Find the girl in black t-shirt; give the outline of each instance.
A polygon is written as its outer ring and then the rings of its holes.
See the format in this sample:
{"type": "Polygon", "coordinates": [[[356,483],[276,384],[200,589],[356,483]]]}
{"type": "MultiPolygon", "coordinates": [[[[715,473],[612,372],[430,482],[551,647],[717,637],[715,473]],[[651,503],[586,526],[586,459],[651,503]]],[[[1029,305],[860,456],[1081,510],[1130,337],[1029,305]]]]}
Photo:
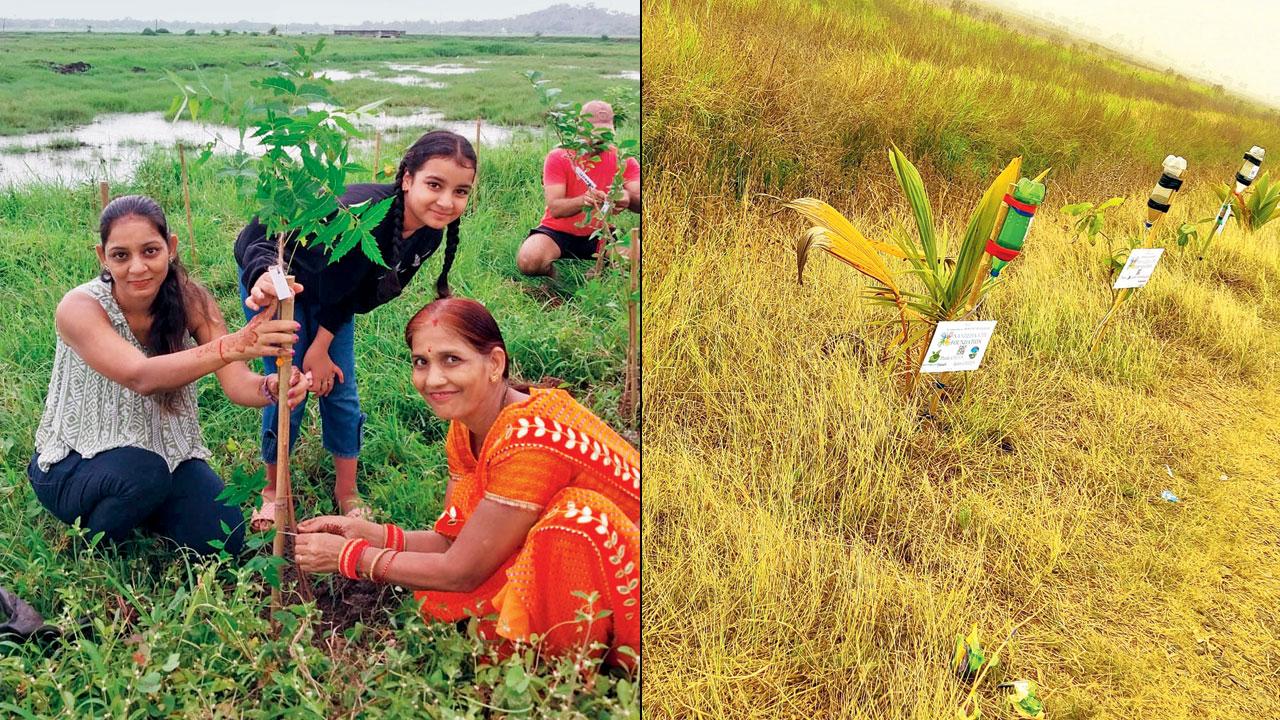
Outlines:
{"type": "MultiPolygon", "coordinates": [[[[346,207],[366,201],[376,202],[395,195],[385,219],[371,232],[387,267],[377,265],[356,248],[331,265],[325,252],[287,239],[284,257],[291,258],[289,270],[304,289],[297,297],[294,317],[301,325],[294,363],[312,374],[313,391],[319,398],[324,448],[335,458],[335,497],[341,514],[362,517],[369,511],[359,498],[356,485],[357,464],[365,415],[360,410],[355,373],[353,318],[398,297],[421,265],[445,241],[444,261],[436,285],[439,296],[449,295],[448,274],[457,253],[460,220],[474,183],[477,160],[473,147],[463,136],[447,131],[433,131],[421,137],[403,156],[393,185],[351,185],[340,201],[346,207]]],[[[234,246],[247,317],[251,317],[276,297],[267,269],[277,261],[276,243],[256,217],[240,234],[234,246]]],[[[275,405],[264,409],[261,435],[262,457],[268,468],[262,506],[253,515],[253,530],[266,529],[274,516],[277,412],[275,405]]],[[[297,437],[304,406],[300,404],[291,414],[290,450],[297,437]]],[[[274,371],[274,360],[264,359],[269,372],[274,371]]]]}

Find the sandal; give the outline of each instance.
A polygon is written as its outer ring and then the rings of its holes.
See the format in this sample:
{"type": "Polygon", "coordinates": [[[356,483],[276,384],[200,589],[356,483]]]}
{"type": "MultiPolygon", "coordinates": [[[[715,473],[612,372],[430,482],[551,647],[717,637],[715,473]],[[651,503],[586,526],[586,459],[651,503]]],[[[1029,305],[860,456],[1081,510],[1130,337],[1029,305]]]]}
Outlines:
{"type": "Polygon", "coordinates": [[[273,527],[275,520],[275,508],[276,504],[274,499],[269,501],[265,498],[262,498],[260,503],[251,516],[249,525],[251,532],[263,532],[273,527]]]}

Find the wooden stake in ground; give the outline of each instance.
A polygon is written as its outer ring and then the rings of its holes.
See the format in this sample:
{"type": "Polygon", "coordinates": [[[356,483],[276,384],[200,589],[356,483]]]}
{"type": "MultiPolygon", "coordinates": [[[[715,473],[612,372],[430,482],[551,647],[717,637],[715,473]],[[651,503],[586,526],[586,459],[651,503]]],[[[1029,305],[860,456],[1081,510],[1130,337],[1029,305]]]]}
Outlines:
{"type": "Polygon", "coordinates": [[[639,325],[637,292],[639,288],[638,268],[640,252],[640,238],[638,229],[631,229],[630,263],[630,277],[628,303],[628,343],[624,389],[624,403],[625,413],[631,422],[635,421],[639,403],[639,374],[640,370],[639,351],[639,325]]]}
{"type": "Polygon", "coordinates": [[[381,146],[382,136],[380,131],[375,132],[375,141],[373,167],[373,177],[372,182],[377,183],[381,174],[380,159],[381,146]]]}
{"type": "Polygon", "coordinates": [[[475,144],[474,148],[477,152],[478,156],[478,149],[480,145],[481,141],[481,136],[482,118],[478,117],[476,121],[476,129],[475,144]]]}
{"type": "Polygon", "coordinates": [[[108,204],[110,195],[109,188],[109,184],[106,180],[99,182],[99,190],[101,206],[101,209],[105,209],[106,205],[108,204]]]}
{"type": "MultiPolygon", "coordinates": [[[[290,410],[288,402],[288,394],[293,367],[291,357],[277,358],[278,387],[277,402],[278,415],[277,430],[276,494],[274,519],[276,531],[273,546],[273,553],[276,557],[285,558],[285,547],[286,537],[296,537],[297,527],[291,485],[289,447],[290,443],[290,410]]],[[[294,298],[279,301],[278,317],[282,320],[294,321],[294,298]]],[[[299,571],[298,576],[299,590],[304,600],[310,600],[312,595],[306,576],[299,571]]],[[[272,612],[281,608],[281,590],[277,587],[272,590],[272,612]]],[[[294,276],[287,276],[287,282],[293,284],[294,276]]],[[[281,245],[281,260],[283,254],[281,245]]]]}
{"type": "Polygon", "coordinates": [[[181,177],[186,218],[189,233],[188,240],[190,251],[191,266],[194,266],[197,261],[197,253],[191,209],[188,175],[183,145],[179,141],[178,146],[181,170],[181,177]]]}

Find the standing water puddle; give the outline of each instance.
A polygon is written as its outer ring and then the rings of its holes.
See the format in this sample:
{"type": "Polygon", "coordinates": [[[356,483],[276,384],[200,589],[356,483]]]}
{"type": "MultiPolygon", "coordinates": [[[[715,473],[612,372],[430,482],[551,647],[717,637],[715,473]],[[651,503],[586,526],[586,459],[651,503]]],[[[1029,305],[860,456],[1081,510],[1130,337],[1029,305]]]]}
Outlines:
{"type": "MultiPolygon", "coordinates": [[[[131,176],[146,155],[156,147],[172,148],[179,141],[188,146],[199,146],[221,137],[214,152],[228,155],[238,143],[238,133],[234,128],[186,121],[169,122],[160,113],[102,114],[90,124],[62,131],[0,137],[0,187],[17,186],[38,182],[76,185],[93,180],[119,181],[131,176]]],[[[356,124],[374,130],[390,133],[419,129],[448,129],[475,141],[475,121],[444,121],[442,113],[422,111],[411,115],[395,116],[382,114],[358,119],[356,124]]],[[[481,133],[482,146],[496,146],[510,143],[517,132],[532,133],[535,129],[514,127],[483,123],[481,133]]],[[[246,137],[246,151],[261,154],[261,148],[252,138],[246,137]]],[[[372,147],[374,137],[353,142],[356,149],[372,147]]]]}
{"type": "Polygon", "coordinates": [[[479,68],[469,67],[459,64],[451,63],[439,64],[430,66],[407,64],[387,63],[388,67],[393,70],[399,72],[414,72],[428,74],[455,75],[466,74],[477,72],[479,68]]]}
{"type": "Polygon", "coordinates": [[[365,79],[408,86],[426,87],[440,89],[447,87],[445,83],[423,75],[460,75],[478,72],[479,68],[453,63],[438,64],[429,66],[425,65],[394,63],[384,63],[389,70],[399,73],[413,73],[391,76],[381,76],[372,70],[350,71],[338,69],[327,69],[319,71],[318,75],[337,82],[359,79],[365,79]]]}

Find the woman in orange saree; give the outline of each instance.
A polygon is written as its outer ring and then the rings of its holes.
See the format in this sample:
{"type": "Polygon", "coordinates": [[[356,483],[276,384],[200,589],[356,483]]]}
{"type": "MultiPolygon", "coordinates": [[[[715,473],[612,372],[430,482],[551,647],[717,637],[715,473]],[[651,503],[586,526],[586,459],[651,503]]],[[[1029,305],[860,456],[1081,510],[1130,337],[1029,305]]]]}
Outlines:
{"type": "Polygon", "coordinates": [[[430,531],[405,532],[396,527],[353,518],[323,516],[300,523],[297,547],[298,567],[307,572],[342,572],[345,576],[412,587],[426,617],[451,623],[472,616],[497,618],[481,625],[481,632],[511,641],[530,641],[536,634],[543,650],[552,654],[606,651],[605,661],[633,668],[639,655],[640,570],[639,547],[640,473],[638,451],[565,391],[522,388],[510,382],[506,350],[498,326],[484,306],[473,300],[446,297],[430,303],[415,315],[405,330],[413,361],[413,384],[437,415],[450,421],[446,447],[450,475],[441,516],[430,531]]]}

